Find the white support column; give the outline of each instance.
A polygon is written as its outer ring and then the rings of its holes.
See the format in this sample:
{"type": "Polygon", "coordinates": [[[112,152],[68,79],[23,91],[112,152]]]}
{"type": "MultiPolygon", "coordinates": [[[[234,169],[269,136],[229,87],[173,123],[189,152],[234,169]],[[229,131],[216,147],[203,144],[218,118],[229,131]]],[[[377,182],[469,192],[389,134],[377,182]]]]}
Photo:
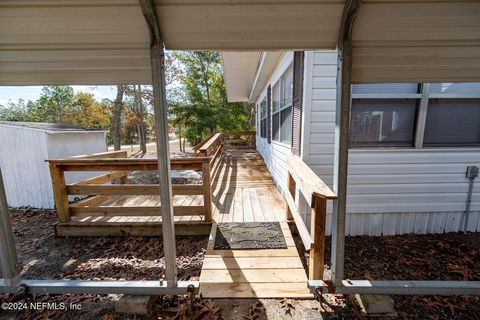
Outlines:
{"type": "Polygon", "coordinates": [[[429,97],[430,83],[424,83],[421,88],[422,92],[421,93],[421,98],[418,112],[416,128],[415,133],[415,148],[422,148],[423,144],[425,129],[427,113],[428,103],[429,97]]]}
{"type": "Polygon", "coordinates": [[[332,248],[331,252],[332,270],[332,280],[335,285],[341,285],[344,275],[344,258],[345,236],[348,163],[349,135],[350,108],[351,102],[351,80],[352,58],[352,49],[351,34],[353,23],[360,5],[360,0],[347,0],[345,4],[342,20],[337,49],[338,56],[337,65],[337,86],[336,109],[335,143],[334,156],[334,178],[333,185],[338,197],[334,202],[333,209],[332,232],[332,248]]]}
{"type": "Polygon", "coordinates": [[[0,264],[5,284],[8,285],[16,285],[20,280],[20,275],[17,257],[13,234],[11,227],[9,212],[7,202],[3,180],[2,174],[0,169],[0,264]]]}
{"type": "Polygon", "coordinates": [[[153,0],[139,0],[141,8],[150,32],[150,49],[154,103],[153,103],[156,128],[156,137],[158,168],[160,183],[160,192],[162,223],[163,249],[164,249],[167,285],[170,289],[177,286],[176,247],[172,199],[172,191],[170,167],[170,159],[168,135],[168,109],[166,99],[165,78],[164,51],[159,22],[155,6],[153,0]]]}

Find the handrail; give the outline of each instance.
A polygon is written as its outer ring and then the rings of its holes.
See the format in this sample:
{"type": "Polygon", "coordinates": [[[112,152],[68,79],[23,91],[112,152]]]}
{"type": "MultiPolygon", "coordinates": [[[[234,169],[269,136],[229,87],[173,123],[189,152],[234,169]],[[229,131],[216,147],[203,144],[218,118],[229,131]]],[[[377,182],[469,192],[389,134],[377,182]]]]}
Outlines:
{"type": "Polygon", "coordinates": [[[204,139],[199,143],[192,148],[192,151],[194,151],[194,153],[197,153],[202,146],[211,139],[211,137],[215,134],[211,134],[207,136],[208,137],[204,139]]]}
{"type": "Polygon", "coordinates": [[[213,135],[206,141],[202,141],[202,146],[197,149],[197,157],[205,156],[210,158],[210,165],[212,177],[215,176],[220,167],[220,164],[226,151],[244,150],[246,149],[255,150],[256,148],[255,131],[251,131],[247,132],[234,132],[218,133],[213,135]],[[231,137],[235,137],[237,139],[232,139],[231,137]],[[246,137],[246,139],[242,139],[242,137],[246,137]]]}
{"type": "Polygon", "coordinates": [[[287,160],[288,175],[287,180],[287,184],[288,192],[285,193],[285,199],[287,203],[286,216],[289,221],[293,219],[306,250],[310,250],[309,277],[310,280],[318,280],[323,279],[323,268],[325,245],[325,234],[326,220],[327,200],[333,200],[337,198],[336,194],[315,174],[311,168],[296,155],[290,155],[287,160]],[[310,229],[309,231],[296,205],[295,198],[297,188],[303,195],[311,209],[311,216],[310,229]]]}
{"type": "Polygon", "coordinates": [[[102,158],[127,158],[127,151],[125,150],[113,150],[115,151],[110,151],[98,153],[90,154],[78,155],[70,157],[69,158],[69,159],[73,159],[102,158]]]}
{"type": "MultiPolygon", "coordinates": [[[[60,222],[67,222],[71,220],[71,216],[98,215],[149,215],[154,216],[160,214],[157,206],[143,206],[137,207],[133,205],[122,207],[98,207],[98,204],[105,200],[107,196],[116,195],[159,195],[159,184],[126,184],[128,171],[150,171],[157,170],[158,164],[157,159],[117,158],[105,158],[113,153],[99,155],[89,155],[64,159],[45,160],[49,163],[57,213],[60,222]],[[113,171],[109,173],[70,184],[66,184],[65,177],[65,171],[113,171]],[[95,197],[83,200],[70,206],[68,199],[68,195],[95,195],[95,197]],[[121,184],[105,184],[121,176],[121,184]]],[[[203,195],[203,205],[174,206],[174,215],[205,215],[205,221],[212,221],[212,200],[210,165],[211,157],[198,157],[194,158],[187,158],[171,159],[171,170],[195,170],[202,171],[202,185],[172,185],[173,195],[203,195]]],[[[119,156],[118,152],[114,156],[119,156]]]]}
{"type": "Polygon", "coordinates": [[[209,140],[205,142],[201,148],[199,148],[199,153],[204,156],[209,156],[214,153],[220,145],[224,142],[223,140],[225,137],[223,133],[215,133],[209,140]]]}
{"type": "Polygon", "coordinates": [[[337,196],[318,176],[311,168],[296,155],[290,155],[287,160],[288,171],[289,171],[304,195],[311,195],[311,198],[306,200],[309,202],[310,206],[314,197],[320,197],[328,200],[332,200],[337,198],[337,196]]]}

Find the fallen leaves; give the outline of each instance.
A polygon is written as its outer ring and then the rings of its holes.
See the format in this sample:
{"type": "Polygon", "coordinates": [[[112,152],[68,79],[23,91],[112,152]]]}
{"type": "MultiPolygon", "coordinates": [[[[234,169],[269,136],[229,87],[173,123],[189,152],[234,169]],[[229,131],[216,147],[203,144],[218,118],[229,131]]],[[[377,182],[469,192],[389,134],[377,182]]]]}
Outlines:
{"type": "Polygon", "coordinates": [[[264,318],[264,317],[266,314],[266,310],[262,302],[259,301],[252,304],[251,305],[249,310],[249,314],[244,316],[244,319],[247,320],[256,320],[264,318]]]}
{"type": "Polygon", "coordinates": [[[294,307],[293,302],[291,299],[287,299],[285,298],[280,301],[281,307],[285,312],[286,315],[288,315],[292,316],[292,310],[295,310],[295,305],[294,307]]]}

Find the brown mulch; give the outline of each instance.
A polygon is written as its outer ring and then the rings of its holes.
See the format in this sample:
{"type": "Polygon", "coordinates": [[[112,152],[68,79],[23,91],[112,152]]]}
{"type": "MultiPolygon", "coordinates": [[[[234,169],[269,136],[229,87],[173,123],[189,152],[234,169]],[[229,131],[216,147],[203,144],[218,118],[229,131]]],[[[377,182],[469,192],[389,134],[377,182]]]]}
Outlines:
{"type": "MultiPolygon", "coordinates": [[[[133,184],[160,184],[159,176],[157,171],[136,171],[134,172],[129,172],[128,179],[128,183],[133,184]]],[[[172,184],[202,184],[202,178],[201,177],[197,178],[172,178],[172,184]]],[[[192,152],[183,152],[171,150],[170,155],[171,159],[195,157],[195,154],[192,152]]],[[[131,155],[131,157],[136,158],[153,159],[157,158],[157,153],[147,152],[146,154],[142,155],[139,153],[131,155]]]]}
{"type": "MultiPolygon", "coordinates": [[[[480,233],[448,233],[442,234],[416,235],[412,234],[392,236],[358,236],[346,237],[345,248],[345,278],[350,279],[391,280],[459,280],[480,281],[480,233]]],[[[400,318],[409,319],[480,319],[480,297],[470,296],[399,296],[394,296],[396,310],[400,318]]],[[[331,272],[327,267],[330,263],[330,252],[331,246],[330,237],[326,239],[325,278],[329,278],[331,272]]],[[[303,264],[308,268],[308,254],[302,248],[301,240],[295,236],[297,247],[302,253],[303,264]]]]}
{"type": "MultiPolygon", "coordinates": [[[[157,171],[136,171],[128,173],[128,184],[160,184],[159,176],[157,171]]],[[[172,178],[172,184],[202,184],[202,177],[198,178],[172,178]]]]}
{"type": "MultiPolygon", "coordinates": [[[[55,238],[51,226],[56,220],[55,211],[26,208],[11,210],[12,224],[22,268],[22,277],[29,279],[81,279],[146,280],[161,279],[164,273],[162,241],[159,237],[128,237],[55,238]]],[[[156,300],[153,315],[145,317],[134,317],[115,313],[115,305],[119,295],[47,295],[33,296],[0,295],[0,301],[24,301],[31,298],[34,302],[81,303],[82,311],[39,311],[7,312],[0,310],[0,319],[156,319],[160,316],[175,319],[270,319],[320,319],[319,314],[325,319],[361,319],[358,307],[351,300],[341,296],[329,295],[322,305],[313,300],[277,299],[223,299],[215,300],[196,298],[193,302],[184,297],[160,297],[156,300]]],[[[480,233],[450,233],[437,235],[409,235],[378,237],[360,236],[346,238],[345,276],[350,279],[470,280],[480,280],[480,233]]],[[[401,319],[480,319],[480,298],[470,296],[394,296],[396,311],[401,319]]],[[[180,280],[198,280],[207,242],[207,237],[177,237],[177,262],[180,280]]],[[[330,263],[330,239],[327,238],[326,264],[330,263]]],[[[302,252],[303,262],[308,268],[308,254],[302,252]]],[[[295,236],[299,250],[303,246],[295,236]]],[[[329,276],[330,270],[326,269],[325,277],[329,276]]]]}
{"type": "MultiPolygon", "coordinates": [[[[48,210],[26,208],[11,210],[11,221],[22,271],[22,277],[26,279],[80,279],[103,280],[161,280],[164,276],[164,266],[163,243],[160,237],[132,237],[127,235],[120,237],[102,237],[56,238],[53,233],[52,224],[56,222],[56,215],[54,210],[48,210]]],[[[200,273],[208,241],[208,236],[176,237],[178,280],[199,280],[200,273]]],[[[113,311],[118,295],[43,295],[36,298],[35,302],[64,302],[81,303],[85,306],[91,306],[80,313],[73,313],[72,319],[89,319],[113,311]]],[[[44,312],[18,312],[8,314],[8,318],[14,319],[18,318],[27,319],[38,317],[43,320],[44,312]]],[[[23,299],[0,295],[0,301],[23,299]]],[[[61,318],[69,318],[65,313],[53,312],[48,314],[53,317],[61,314],[61,318]]],[[[4,311],[0,310],[0,319],[3,319],[4,311]]]]}

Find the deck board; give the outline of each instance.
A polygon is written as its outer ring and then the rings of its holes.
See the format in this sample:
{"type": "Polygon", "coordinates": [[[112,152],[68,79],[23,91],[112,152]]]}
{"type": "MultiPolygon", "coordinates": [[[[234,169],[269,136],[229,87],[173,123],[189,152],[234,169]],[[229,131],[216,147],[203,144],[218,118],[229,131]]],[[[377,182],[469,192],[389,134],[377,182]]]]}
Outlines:
{"type": "Polygon", "coordinates": [[[313,298],[307,287],[307,276],[302,264],[286,221],[281,223],[282,229],[287,245],[287,249],[258,249],[224,250],[214,249],[214,241],[216,233],[216,224],[213,225],[211,234],[200,277],[200,291],[205,298],[220,298],[224,297],[241,298],[313,298]]]}

